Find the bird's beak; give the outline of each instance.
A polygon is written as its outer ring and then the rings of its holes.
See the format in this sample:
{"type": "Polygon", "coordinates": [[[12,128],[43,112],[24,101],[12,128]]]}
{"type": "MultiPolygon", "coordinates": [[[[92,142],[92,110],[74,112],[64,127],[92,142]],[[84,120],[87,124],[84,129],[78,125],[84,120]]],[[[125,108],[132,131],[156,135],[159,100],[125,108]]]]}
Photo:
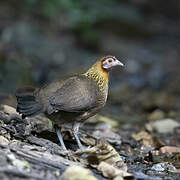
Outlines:
{"type": "Polygon", "coordinates": [[[116,60],[115,63],[116,66],[124,66],[124,64],[118,60],[116,60]]]}

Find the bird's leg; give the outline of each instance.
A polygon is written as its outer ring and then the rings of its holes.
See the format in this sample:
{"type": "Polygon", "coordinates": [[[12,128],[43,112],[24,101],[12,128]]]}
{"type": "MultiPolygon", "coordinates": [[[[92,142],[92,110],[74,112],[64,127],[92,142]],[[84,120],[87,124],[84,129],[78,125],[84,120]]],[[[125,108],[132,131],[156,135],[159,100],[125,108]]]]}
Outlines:
{"type": "Polygon", "coordinates": [[[67,149],[64,143],[60,130],[57,128],[55,128],[56,130],[57,135],[61,145],[63,149],[63,150],[67,151],[67,149]]]}
{"type": "Polygon", "coordinates": [[[82,149],[83,149],[83,145],[82,145],[78,136],[78,134],[80,123],[74,123],[73,126],[73,134],[75,138],[79,148],[82,149]]]}

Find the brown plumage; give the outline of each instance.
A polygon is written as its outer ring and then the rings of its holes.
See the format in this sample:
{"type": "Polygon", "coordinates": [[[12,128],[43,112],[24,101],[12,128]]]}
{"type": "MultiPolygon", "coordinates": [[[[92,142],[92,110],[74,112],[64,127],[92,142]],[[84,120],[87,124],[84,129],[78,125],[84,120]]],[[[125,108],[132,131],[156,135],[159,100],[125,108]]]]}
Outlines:
{"type": "Polygon", "coordinates": [[[43,112],[44,114],[52,120],[56,128],[58,137],[62,146],[65,151],[66,149],[61,134],[58,128],[64,124],[69,123],[73,123],[73,133],[80,148],[82,147],[81,143],[77,135],[80,123],[83,122],[90,117],[94,115],[105,105],[107,97],[108,92],[109,70],[114,66],[120,65],[124,65],[113,56],[105,56],[95,63],[86,73],[82,74],[59,79],[39,89],[31,88],[25,88],[17,90],[16,94],[17,100],[17,111],[22,114],[22,118],[35,115],[43,112]]]}

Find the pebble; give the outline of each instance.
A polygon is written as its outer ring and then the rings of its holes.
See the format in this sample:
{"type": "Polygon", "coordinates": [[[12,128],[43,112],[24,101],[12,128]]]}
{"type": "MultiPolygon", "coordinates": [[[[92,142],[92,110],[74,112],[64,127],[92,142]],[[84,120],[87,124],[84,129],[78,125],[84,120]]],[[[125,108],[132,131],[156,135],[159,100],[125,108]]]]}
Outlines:
{"type": "Polygon", "coordinates": [[[179,123],[176,121],[172,119],[161,119],[163,120],[158,120],[152,123],[150,123],[146,125],[146,129],[150,130],[150,131],[154,130],[159,133],[173,133],[175,128],[180,127],[180,123],[179,123]]]}
{"type": "Polygon", "coordinates": [[[176,168],[172,165],[165,163],[157,163],[159,164],[154,164],[151,169],[152,170],[161,172],[165,171],[176,172],[176,168]]]}

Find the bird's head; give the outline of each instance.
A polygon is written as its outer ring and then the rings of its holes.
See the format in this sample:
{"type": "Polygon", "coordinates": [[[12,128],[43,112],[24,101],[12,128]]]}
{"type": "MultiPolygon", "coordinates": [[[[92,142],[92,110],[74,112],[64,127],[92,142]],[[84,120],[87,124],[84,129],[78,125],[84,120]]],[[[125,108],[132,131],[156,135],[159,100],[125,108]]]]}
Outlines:
{"type": "Polygon", "coordinates": [[[87,72],[82,75],[84,75],[91,79],[92,79],[97,82],[98,86],[99,84],[100,89],[106,89],[108,87],[109,75],[109,71],[110,71],[112,67],[117,66],[124,66],[123,63],[122,63],[113,56],[105,56],[103,57],[94,64],[87,72]]]}
{"type": "Polygon", "coordinates": [[[101,59],[101,64],[103,69],[109,71],[112,67],[117,66],[124,66],[124,64],[117,59],[115,58],[117,57],[111,56],[106,56],[101,59]]]}

